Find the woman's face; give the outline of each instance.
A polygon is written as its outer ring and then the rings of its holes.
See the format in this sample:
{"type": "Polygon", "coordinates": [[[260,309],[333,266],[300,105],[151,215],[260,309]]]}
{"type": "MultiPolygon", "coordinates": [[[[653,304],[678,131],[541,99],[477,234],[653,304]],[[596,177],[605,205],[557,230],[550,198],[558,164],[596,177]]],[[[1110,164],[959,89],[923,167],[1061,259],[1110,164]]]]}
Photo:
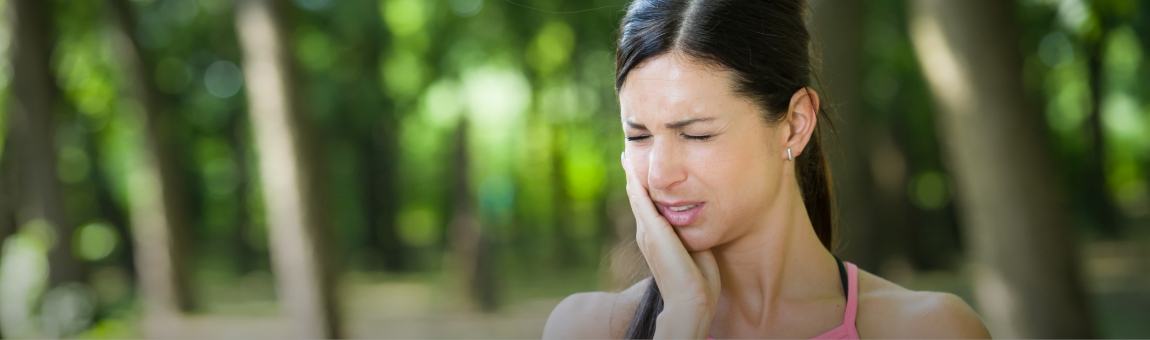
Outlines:
{"type": "Polygon", "coordinates": [[[749,231],[773,203],[781,187],[785,162],[784,125],[767,123],[759,106],[733,90],[734,83],[730,73],[676,53],[668,53],[648,60],[629,74],[619,93],[621,117],[626,138],[624,159],[647,190],[658,211],[671,223],[687,249],[691,251],[705,250],[729,241],[749,231]]]}

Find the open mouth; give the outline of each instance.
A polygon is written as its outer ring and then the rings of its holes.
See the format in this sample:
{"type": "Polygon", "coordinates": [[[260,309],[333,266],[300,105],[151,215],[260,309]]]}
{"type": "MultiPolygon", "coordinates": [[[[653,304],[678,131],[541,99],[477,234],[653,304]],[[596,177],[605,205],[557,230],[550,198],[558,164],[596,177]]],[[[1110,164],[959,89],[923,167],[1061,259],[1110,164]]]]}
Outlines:
{"type": "Polygon", "coordinates": [[[683,202],[667,203],[657,202],[656,205],[660,213],[672,226],[679,227],[687,226],[695,222],[699,217],[704,206],[704,202],[683,202]]]}

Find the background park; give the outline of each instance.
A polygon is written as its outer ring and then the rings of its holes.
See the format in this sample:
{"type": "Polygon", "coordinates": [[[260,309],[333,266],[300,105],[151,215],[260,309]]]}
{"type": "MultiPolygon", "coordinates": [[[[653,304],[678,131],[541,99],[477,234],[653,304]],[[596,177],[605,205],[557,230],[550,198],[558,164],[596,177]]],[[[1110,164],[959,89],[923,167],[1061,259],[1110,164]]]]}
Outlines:
{"type": "MultiPolygon", "coordinates": [[[[646,274],[631,239],[634,227],[617,162],[623,143],[613,82],[615,38],[626,0],[5,0],[0,11],[0,275],[0,338],[72,338],[537,338],[553,305],[573,291],[621,289],[646,274]]],[[[835,120],[829,153],[837,191],[839,256],[904,286],[956,293],[976,308],[996,337],[1150,338],[1150,90],[1150,4],[1135,0],[813,1],[809,18],[819,89],[835,120]]]]}

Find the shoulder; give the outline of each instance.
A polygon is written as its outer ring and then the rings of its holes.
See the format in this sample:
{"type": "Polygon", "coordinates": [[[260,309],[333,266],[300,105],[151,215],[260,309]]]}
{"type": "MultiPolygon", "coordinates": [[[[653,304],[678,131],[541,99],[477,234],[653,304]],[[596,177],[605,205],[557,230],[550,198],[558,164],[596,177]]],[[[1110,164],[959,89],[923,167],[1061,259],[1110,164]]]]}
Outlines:
{"type": "Polygon", "coordinates": [[[616,292],[585,292],[573,294],[563,299],[552,311],[544,328],[543,339],[558,339],[621,338],[626,331],[630,318],[641,299],[650,279],[641,280],[641,281],[622,291],[616,292]]]}
{"type": "Polygon", "coordinates": [[[857,322],[859,333],[867,337],[892,338],[989,338],[990,334],[976,312],[961,298],[953,294],[940,292],[910,290],[872,274],[860,271],[859,312],[857,322]]]}

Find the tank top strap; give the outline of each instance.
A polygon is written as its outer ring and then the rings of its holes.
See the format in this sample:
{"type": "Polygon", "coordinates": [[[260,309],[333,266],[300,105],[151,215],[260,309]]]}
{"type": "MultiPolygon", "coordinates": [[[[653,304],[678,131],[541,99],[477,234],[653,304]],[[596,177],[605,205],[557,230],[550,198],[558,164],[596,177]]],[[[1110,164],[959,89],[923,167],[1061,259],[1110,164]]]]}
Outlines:
{"type": "Polygon", "coordinates": [[[859,271],[858,267],[854,264],[849,262],[845,262],[847,281],[847,303],[845,307],[843,323],[845,325],[855,326],[858,309],[858,297],[859,285],[858,281],[859,271]]]}

